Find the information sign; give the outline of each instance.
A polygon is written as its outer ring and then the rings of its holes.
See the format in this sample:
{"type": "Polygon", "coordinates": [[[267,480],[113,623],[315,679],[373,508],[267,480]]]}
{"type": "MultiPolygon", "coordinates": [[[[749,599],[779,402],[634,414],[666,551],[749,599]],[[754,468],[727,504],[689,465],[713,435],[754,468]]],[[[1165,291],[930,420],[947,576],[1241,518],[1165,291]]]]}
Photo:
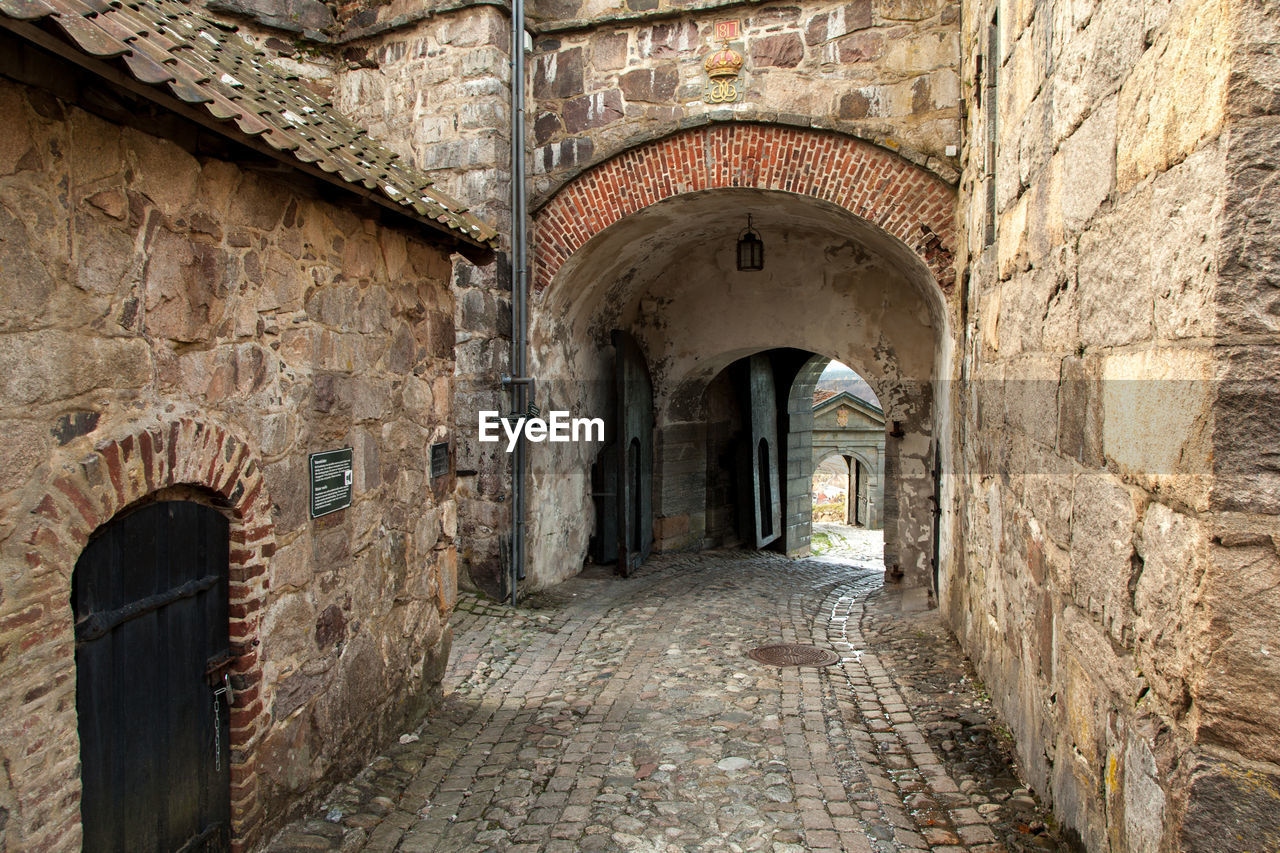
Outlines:
{"type": "Polygon", "coordinates": [[[310,482],[310,518],[316,518],[350,507],[353,487],[353,452],[351,448],[334,450],[311,454],[309,458],[310,482]]]}

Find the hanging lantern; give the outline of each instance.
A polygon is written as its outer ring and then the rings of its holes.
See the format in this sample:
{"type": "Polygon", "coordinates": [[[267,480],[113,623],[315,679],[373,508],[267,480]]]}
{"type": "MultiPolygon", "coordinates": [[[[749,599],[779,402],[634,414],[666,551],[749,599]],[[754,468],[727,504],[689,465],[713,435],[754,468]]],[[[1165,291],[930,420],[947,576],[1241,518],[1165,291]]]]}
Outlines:
{"type": "Polygon", "coordinates": [[[764,261],[764,247],[759,235],[753,230],[751,217],[749,213],[747,227],[739,236],[737,243],[737,270],[742,271],[759,271],[763,269],[764,261]]]}

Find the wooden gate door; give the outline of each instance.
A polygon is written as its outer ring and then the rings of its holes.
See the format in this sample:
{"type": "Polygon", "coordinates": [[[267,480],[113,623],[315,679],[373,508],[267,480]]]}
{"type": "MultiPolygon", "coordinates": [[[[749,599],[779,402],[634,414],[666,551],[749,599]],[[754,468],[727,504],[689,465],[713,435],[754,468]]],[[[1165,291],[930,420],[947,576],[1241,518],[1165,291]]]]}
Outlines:
{"type": "Polygon", "coordinates": [[[652,385],[644,355],[638,343],[627,333],[615,330],[611,335],[615,351],[615,386],[617,419],[616,498],[618,569],[623,576],[630,576],[650,555],[653,540],[652,477],[653,425],[654,421],[652,385]]]}
{"type": "Polygon", "coordinates": [[[77,706],[81,746],[83,849],[95,853],[163,853],[230,850],[229,705],[225,672],[230,659],[228,636],[228,521],[213,508],[192,502],[172,501],[147,505],[102,527],[78,559],[73,577],[72,598],[76,634],[77,706]]]}
{"type": "Polygon", "coordinates": [[[933,448],[933,467],[932,471],[933,487],[933,495],[931,499],[933,504],[932,521],[932,574],[933,590],[936,595],[939,591],[940,569],[940,530],[942,509],[941,504],[941,471],[940,445],[935,444],[933,448]]]}
{"type": "Polygon", "coordinates": [[[856,502],[857,512],[856,524],[866,527],[869,523],[869,491],[868,472],[865,466],[855,459],[854,464],[857,470],[856,502]]]}
{"type": "Polygon", "coordinates": [[[751,493],[743,494],[741,500],[742,514],[749,528],[743,537],[761,549],[781,536],[781,499],[779,484],[777,397],[772,367],[768,356],[756,355],[748,358],[744,398],[750,422],[747,440],[740,453],[741,487],[751,493]]]}
{"type": "Polygon", "coordinates": [[[638,343],[628,334],[615,330],[612,334],[615,356],[613,408],[608,424],[609,435],[593,466],[592,481],[596,512],[596,529],[590,544],[592,559],[598,564],[616,563],[618,573],[628,577],[650,555],[653,537],[652,493],[653,405],[652,385],[643,353],[638,343]]]}

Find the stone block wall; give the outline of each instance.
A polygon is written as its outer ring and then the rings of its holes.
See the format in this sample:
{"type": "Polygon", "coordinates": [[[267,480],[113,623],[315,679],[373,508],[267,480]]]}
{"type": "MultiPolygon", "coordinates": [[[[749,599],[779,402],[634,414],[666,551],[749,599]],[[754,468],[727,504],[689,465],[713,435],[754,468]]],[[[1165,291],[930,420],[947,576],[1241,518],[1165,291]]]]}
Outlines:
{"type": "Polygon", "coordinates": [[[953,182],[957,174],[945,148],[958,143],[958,5],[934,0],[857,0],[851,3],[766,4],[748,7],[717,3],[681,14],[682,3],[642,4],[643,8],[591,2],[535,3],[536,37],[529,78],[535,111],[531,118],[535,198],[542,198],[584,168],[638,144],[713,117],[779,122],[834,129],[882,144],[953,182]],[[730,45],[745,58],[739,81],[743,94],[737,103],[706,104],[704,59],[721,44],[713,39],[716,22],[739,21],[741,33],[730,45]]]}
{"type": "Polygon", "coordinates": [[[506,11],[489,5],[478,5],[438,14],[378,32],[372,21],[364,28],[351,27],[330,52],[336,54],[332,81],[334,106],[433,179],[443,191],[466,202],[490,223],[506,222],[510,206],[510,23],[506,11]]]}
{"type": "Polygon", "coordinates": [[[812,413],[799,412],[790,414],[787,420],[789,428],[786,432],[786,463],[784,493],[784,548],[788,556],[801,557],[810,555],[813,513],[812,479],[816,465],[813,459],[812,413]]]}
{"type": "Polygon", "coordinates": [[[1228,0],[966,4],[963,69],[967,115],[961,213],[965,234],[957,266],[968,273],[959,406],[958,551],[943,585],[943,607],[1014,731],[1029,780],[1091,851],[1270,850],[1280,842],[1277,820],[1280,679],[1267,636],[1280,613],[1277,543],[1274,393],[1275,285],[1274,172],[1262,164],[1277,153],[1275,63],[1261,58],[1276,35],[1276,5],[1228,0]]]}
{"type": "MultiPolygon", "coordinates": [[[[233,13],[240,27],[282,67],[305,78],[356,123],[435,181],[437,188],[456,199],[465,199],[473,211],[495,226],[505,242],[510,232],[510,19],[506,8],[485,1],[465,3],[349,2],[325,5],[315,0],[207,0],[214,14],[233,13]]],[[[477,267],[460,264],[453,281],[457,360],[452,394],[459,510],[461,583],[496,596],[504,595],[500,539],[510,533],[510,459],[506,453],[476,441],[480,410],[508,411],[511,403],[499,380],[511,371],[510,259],[500,254],[498,263],[477,267]]]]}
{"type": "Polygon", "coordinates": [[[655,477],[654,511],[655,521],[654,550],[658,552],[697,549],[705,545],[707,530],[707,492],[709,476],[707,444],[715,427],[700,422],[665,424],[655,432],[655,459],[661,461],[661,476],[655,477]]]}
{"type": "MultiPolygon", "coordinates": [[[[510,21],[505,9],[479,4],[404,20],[397,5],[370,8],[349,20],[332,76],[335,105],[433,179],[449,194],[465,200],[506,238],[510,219],[510,21]]],[[[480,410],[510,411],[509,397],[499,382],[509,372],[512,327],[509,260],[501,255],[497,263],[481,267],[460,265],[453,281],[457,358],[453,389],[462,550],[460,554],[463,582],[496,596],[504,594],[500,539],[510,533],[510,458],[501,448],[477,442],[480,410]]]]}
{"type": "MultiPolygon", "coordinates": [[[[79,774],[70,584],[74,564],[91,531],[134,502],[154,494],[205,494],[231,516],[231,636],[237,653],[232,730],[232,792],[237,849],[252,845],[297,808],[315,801],[330,781],[355,771],[378,746],[422,718],[438,688],[449,645],[447,622],[455,593],[457,515],[452,475],[431,480],[426,467],[431,443],[452,440],[451,388],[455,334],[451,257],[411,224],[382,223],[320,198],[306,185],[102,120],[47,93],[2,79],[0,91],[0,266],[7,282],[0,298],[0,406],[11,445],[0,469],[0,752],[0,847],[33,851],[75,849],[79,843],[79,774]],[[349,509],[312,521],[308,514],[307,453],[346,446],[355,450],[354,500],[349,509]]],[[[174,135],[195,145],[201,136],[189,129],[174,135]]]]}

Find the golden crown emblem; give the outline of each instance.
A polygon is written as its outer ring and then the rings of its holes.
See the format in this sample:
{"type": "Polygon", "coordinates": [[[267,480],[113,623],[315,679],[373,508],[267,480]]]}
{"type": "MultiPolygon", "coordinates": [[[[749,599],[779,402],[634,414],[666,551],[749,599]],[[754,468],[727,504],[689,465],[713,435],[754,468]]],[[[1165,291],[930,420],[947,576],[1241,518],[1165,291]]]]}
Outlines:
{"type": "Polygon", "coordinates": [[[737,75],[743,66],[743,57],[738,53],[729,47],[727,41],[722,43],[721,49],[708,56],[704,62],[704,67],[709,77],[732,77],[737,75]]]}

